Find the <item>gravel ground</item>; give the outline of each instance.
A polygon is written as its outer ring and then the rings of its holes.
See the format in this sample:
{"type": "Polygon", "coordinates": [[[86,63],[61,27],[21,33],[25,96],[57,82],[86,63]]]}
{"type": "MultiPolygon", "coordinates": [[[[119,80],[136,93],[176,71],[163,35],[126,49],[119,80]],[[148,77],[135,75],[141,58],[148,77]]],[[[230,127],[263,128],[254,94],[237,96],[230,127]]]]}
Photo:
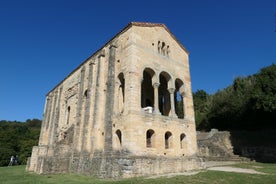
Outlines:
{"type": "Polygon", "coordinates": [[[207,168],[207,170],[216,171],[234,172],[241,173],[256,174],[264,174],[266,173],[259,172],[252,169],[236,168],[237,167],[225,166],[220,166],[218,167],[213,167],[207,168]]]}
{"type": "Polygon", "coordinates": [[[216,171],[233,172],[239,173],[256,174],[264,174],[266,173],[259,172],[253,169],[249,169],[239,168],[230,166],[228,166],[233,164],[236,162],[206,162],[206,170],[203,169],[203,170],[190,171],[181,173],[173,173],[161,175],[151,176],[147,178],[151,178],[166,177],[168,178],[180,175],[194,175],[207,170],[216,171]]]}

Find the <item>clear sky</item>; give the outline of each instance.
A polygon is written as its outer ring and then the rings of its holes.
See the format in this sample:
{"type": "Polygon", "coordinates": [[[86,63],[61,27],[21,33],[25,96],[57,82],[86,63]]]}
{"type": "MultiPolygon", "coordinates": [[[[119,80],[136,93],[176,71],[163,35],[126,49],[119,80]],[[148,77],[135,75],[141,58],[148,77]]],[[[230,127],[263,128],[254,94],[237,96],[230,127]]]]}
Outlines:
{"type": "Polygon", "coordinates": [[[246,76],[258,72],[260,68],[276,63],[276,16],[276,0],[141,0],[137,1],[127,0],[107,0],[103,1],[85,0],[0,0],[0,120],[23,121],[34,118],[42,119],[45,99],[46,94],[75,68],[102,46],[131,21],[160,23],[164,23],[190,53],[190,66],[193,92],[202,89],[210,93],[214,93],[218,90],[226,87],[231,84],[234,78],[241,76],[246,76]]]}

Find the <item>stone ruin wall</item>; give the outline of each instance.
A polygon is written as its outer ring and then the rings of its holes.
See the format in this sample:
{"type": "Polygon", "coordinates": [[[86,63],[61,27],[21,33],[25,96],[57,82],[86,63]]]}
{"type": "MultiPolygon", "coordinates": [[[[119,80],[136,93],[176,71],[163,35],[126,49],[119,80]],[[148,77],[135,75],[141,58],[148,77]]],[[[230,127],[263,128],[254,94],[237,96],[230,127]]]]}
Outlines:
{"type": "Polygon", "coordinates": [[[198,155],[203,158],[207,160],[213,160],[211,159],[218,160],[228,160],[234,157],[234,152],[230,137],[230,133],[226,131],[219,131],[215,129],[213,129],[209,132],[197,132],[198,151],[198,155]]]}
{"type": "Polygon", "coordinates": [[[258,131],[254,132],[246,131],[232,131],[234,132],[226,131],[218,131],[217,129],[213,129],[209,132],[197,132],[198,151],[198,155],[202,158],[207,161],[247,161],[272,162],[276,162],[276,148],[273,138],[274,140],[275,131],[258,131]],[[261,136],[263,140],[257,143],[255,139],[261,136]]]}

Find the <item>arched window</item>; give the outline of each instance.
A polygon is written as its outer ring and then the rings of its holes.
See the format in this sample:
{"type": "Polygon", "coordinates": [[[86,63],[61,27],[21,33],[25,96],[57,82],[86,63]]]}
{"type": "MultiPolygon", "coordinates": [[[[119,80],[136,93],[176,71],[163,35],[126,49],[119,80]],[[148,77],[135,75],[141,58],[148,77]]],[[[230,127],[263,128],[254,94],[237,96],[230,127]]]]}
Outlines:
{"type": "Polygon", "coordinates": [[[147,130],[146,135],[146,147],[149,148],[154,147],[154,136],[155,134],[153,130],[151,129],[149,130],[147,130]]]}
{"type": "Polygon", "coordinates": [[[67,108],[67,113],[66,124],[69,124],[70,122],[69,123],[70,119],[70,115],[71,107],[69,105],[67,108]]]}
{"type": "Polygon", "coordinates": [[[152,79],[154,75],[155,77],[155,72],[151,69],[150,68],[146,68],[143,72],[143,78],[141,86],[141,106],[142,108],[149,107],[153,107],[154,105],[154,92],[152,79]]]}
{"type": "Polygon", "coordinates": [[[118,95],[119,93],[118,99],[119,97],[118,101],[119,99],[119,112],[122,113],[123,113],[124,109],[125,95],[125,80],[124,75],[125,74],[121,73],[118,76],[118,78],[120,82],[119,90],[118,95]]]}
{"type": "Polygon", "coordinates": [[[180,148],[183,149],[184,147],[184,143],[186,135],[183,133],[180,135],[180,148]]]}
{"type": "Polygon", "coordinates": [[[169,82],[171,79],[170,75],[169,74],[165,72],[161,72],[159,76],[159,80],[160,84],[158,92],[159,98],[159,109],[162,115],[168,116],[170,112],[171,108],[170,101],[170,94],[168,90],[169,82]]]}
{"type": "Polygon", "coordinates": [[[84,97],[87,98],[88,96],[88,90],[86,89],[84,93],[84,97]]]}
{"type": "Polygon", "coordinates": [[[184,84],[181,79],[176,79],[175,82],[175,93],[174,97],[175,103],[174,102],[175,106],[175,110],[178,117],[178,118],[183,119],[184,117],[184,110],[183,103],[184,105],[183,100],[184,100],[180,90],[184,88],[184,84]]]}
{"type": "Polygon", "coordinates": [[[122,144],[122,135],[120,130],[118,130],[120,129],[116,130],[116,132],[115,132],[117,136],[117,140],[118,140],[120,147],[122,144]]]}
{"type": "Polygon", "coordinates": [[[165,149],[173,148],[172,147],[172,133],[168,131],[168,132],[165,133],[165,149]]]}

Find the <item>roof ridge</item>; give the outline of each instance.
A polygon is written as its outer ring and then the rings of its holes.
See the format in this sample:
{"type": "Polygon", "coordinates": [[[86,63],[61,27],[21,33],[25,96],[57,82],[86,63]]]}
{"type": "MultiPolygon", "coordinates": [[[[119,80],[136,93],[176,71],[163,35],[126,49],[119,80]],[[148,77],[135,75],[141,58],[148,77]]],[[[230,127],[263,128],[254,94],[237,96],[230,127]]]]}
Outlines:
{"type": "Polygon", "coordinates": [[[162,23],[158,23],[146,22],[134,22],[136,21],[128,23],[131,25],[142,26],[157,26],[166,27],[166,25],[162,23]]]}

